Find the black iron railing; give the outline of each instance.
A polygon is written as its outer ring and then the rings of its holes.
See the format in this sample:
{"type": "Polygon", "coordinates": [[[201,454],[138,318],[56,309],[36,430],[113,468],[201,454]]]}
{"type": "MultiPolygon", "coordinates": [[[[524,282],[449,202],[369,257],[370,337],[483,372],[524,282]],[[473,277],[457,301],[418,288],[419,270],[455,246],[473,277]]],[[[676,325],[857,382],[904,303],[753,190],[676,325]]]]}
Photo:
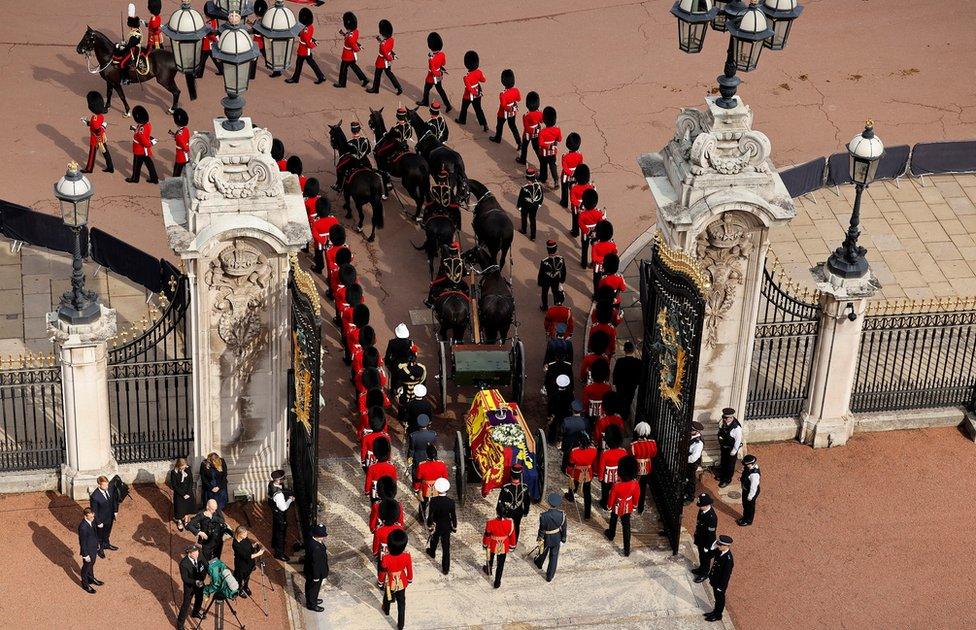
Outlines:
{"type": "Polygon", "coordinates": [[[16,471],[59,468],[65,458],[65,437],[63,421],[61,374],[60,365],[41,367],[27,367],[19,369],[0,370],[0,417],[3,433],[0,437],[0,471],[16,471]]]}

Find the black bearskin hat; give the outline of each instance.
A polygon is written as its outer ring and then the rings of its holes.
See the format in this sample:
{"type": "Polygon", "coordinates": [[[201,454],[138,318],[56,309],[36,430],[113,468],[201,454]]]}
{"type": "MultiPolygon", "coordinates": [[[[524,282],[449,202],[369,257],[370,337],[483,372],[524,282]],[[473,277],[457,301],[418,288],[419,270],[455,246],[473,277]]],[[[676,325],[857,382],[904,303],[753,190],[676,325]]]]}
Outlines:
{"type": "Polygon", "coordinates": [[[638,463],[636,458],[632,455],[628,455],[621,458],[618,463],[618,475],[621,480],[626,481],[631,481],[637,478],[638,472],[638,463]]]}
{"type": "Polygon", "coordinates": [[[611,415],[619,413],[620,409],[619,408],[620,398],[618,393],[611,390],[604,395],[602,402],[603,415],[611,415]]]}
{"type": "Polygon", "coordinates": [[[588,350],[590,353],[603,354],[609,346],[610,340],[608,333],[602,330],[595,330],[590,335],[588,341],[588,350]]]}
{"type": "Polygon", "coordinates": [[[587,164],[581,163],[576,168],[574,172],[574,179],[577,184],[589,184],[591,176],[590,170],[587,164]]]}
{"type": "Polygon", "coordinates": [[[585,430],[577,434],[576,441],[577,446],[584,448],[588,447],[592,445],[592,439],[590,435],[585,430]]]}
{"type": "Polygon", "coordinates": [[[347,31],[352,31],[358,27],[358,18],[352,11],[348,11],[343,14],[342,19],[343,25],[347,31]]]}
{"type": "Polygon", "coordinates": [[[105,113],[105,108],[104,99],[100,92],[96,91],[89,91],[86,96],[88,109],[92,114],[101,114],[105,113]]]}
{"type": "Polygon", "coordinates": [[[141,124],[146,124],[149,120],[149,115],[147,110],[142,105],[136,105],[132,110],[132,116],[136,123],[141,124]]]}
{"type": "MultiPolygon", "coordinates": [[[[606,382],[610,376],[610,368],[609,364],[605,358],[599,358],[590,365],[590,376],[594,382],[606,382]]],[[[597,331],[598,334],[603,331],[597,331]]]]}
{"type": "Polygon", "coordinates": [[[295,155],[292,155],[287,159],[286,164],[286,170],[291,173],[297,175],[303,175],[303,164],[301,158],[295,155]]]}
{"type": "Polygon", "coordinates": [[[378,437],[373,443],[373,451],[378,461],[388,461],[391,454],[391,445],[389,440],[384,437],[378,437]]]}
{"type": "Polygon", "coordinates": [[[614,253],[610,253],[604,257],[603,270],[605,274],[614,274],[618,272],[620,260],[618,255],[614,253]]]}
{"type": "MultiPolygon", "coordinates": [[[[352,259],[352,253],[350,249],[346,247],[342,247],[337,253],[335,257],[335,264],[338,266],[351,263],[352,259]]],[[[330,240],[333,244],[337,244],[332,238],[332,228],[329,229],[330,240]]]]}
{"type": "Polygon", "coordinates": [[[502,85],[506,88],[510,88],[514,87],[515,83],[515,75],[513,70],[509,69],[504,69],[501,74],[501,81],[502,85]]]}
{"type": "Polygon", "coordinates": [[[357,279],[357,269],[351,264],[347,263],[340,266],[338,270],[339,282],[344,285],[349,286],[356,283],[357,279]]]}
{"type": "Polygon", "coordinates": [[[530,91],[526,96],[525,101],[526,108],[530,111],[536,111],[540,108],[541,101],[540,97],[538,93],[534,91],[530,91]]]}
{"type": "MultiPolygon", "coordinates": [[[[386,476],[380,478],[377,482],[376,490],[378,495],[382,499],[394,499],[397,492],[397,485],[395,480],[391,477],[386,476]]],[[[382,423],[379,427],[382,428],[382,423]]]]}
{"type": "Polygon", "coordinates": [[[307,26],[311,25],[314,21],[314,17],[311,10],[307,7],[303,7],[299,13],[298,20],[302,25],[307,26]]]}
{"type": "Polygon", "coordinates": [[[372,413],[372,409],[376,407],[382,409],[386,402],[383,390],[377,387],[367,391],[366,398],[367,407],[370,409],[370,413],[372,413]]]}
{"type": "Polygon", "coordinates": [[[379,21],[378,26],[379,34],[384,38],[390,38],[393,34],[393,27],[390,21],[383,19],[379,21]]]}
{"type": "Polygon", "coordinates": [[[344,227],[340,225],[334,225],[329,230],[329,241],[333,246],[344,245],[346,241],[346,232],[344,227]]]}
{"type": "Polygon", "coordinates": [[[402,529],[394,529],[389,535],[387,543],[387,550],[389,555],[395,556],[402,554],[406,549],[408,542],[408,534],[402,529]]]}
{"type": "Polygon", "coordinates": [[[369,324],[370,316],[369,308],[364,304],[360,304],[355,306],[353,310],[352,321],[358,328],[369,324]]]}
{"type": "Polygon", "coordinates": [[[373,432],[377,432],[381,431],[386,423],[385,413],[382,407],[379,406],[369,407],[368,414],[368,420],[370,428],[373,432]]]}
{"type": "Polygon", "coordinates": [[[555,108],[551,106],[548,106],[543,109],[543,121],[546,126],[554,126],[557,121],[557,113],[555,108]]]}
{"type": "Polygon", "coordinates": [[[138,28],[142,25],[140,19],[136,16],[130,15],[127,19],[127,26],[131,28],[138,28]]]}
{"type": "Polygon", "coordinates": [[[372,369],[364,369],[361,376],[362,385],[366,390],[370,390],[381,387],[381,378],[378,370],[374,368],[372,369]]]}
{"type": "MultiPolygon", "coordinates": [[[[359,343],[364,349],[364,356],[368,357],[370,349],[375,349],[376,335],[373,326],[367,325],[360,330],[359,339],[359,343]]],[[[372,366],[376,368],[379,364],[372,366]]],[[[377,351],[377,358],[378,356],[378,349],[377,351]]]]}
{"type": "Polygon", "coordinates": [[[468,50],[464,55],[464,59],[463,59],[465,68],[469,71],[472,71],[479,67],[480,63],[480,59],[478,53],[473,50],[468,50]]]}
{"type": "Polygon", "coordinates": [[[427,444],[426,451],[426,456],[428,460],[436,460],[438,455],[437,447],[433,442],[427,444]]]}
{"type": "Polygon", "coordinates": [[[427,37],[427,45],[429,49],[433,52],[440,52],[443,48],[443,41],[439,33],[435,32],[430,32],[427,37]]]}
{"type": "Polygon", "coordinates": [[[614,424],[610,424],[603,433],[603,439],[608,448],[617,448],[621,447],[623,440],[622,432],[619,426],[614,424]]]}
{"type": "Polygon", "coordinates": [[[311,177],[306,180],[306,184],[303,191],[303,196],[306,198],[310,198],[318,196],[320,193],[320,184],[317,178],[311,177]]]}
{"type": "Polygon", "coordinates": [[[379,516],[384,525],[393,525],[399,520],[400,512],[400,505],[395,499],[382,499],[378,510],[379,516]]]}
{"type": "Polygon", "coordinates": [[[331,203],[327,197],[321,196],[316,200],[315,209],[316,207],[316,215],[319,217],[325,217],[331,215],[332,211],[331,203]]]}
{"type": "MultiPolygon", "coordinates": [[[[162,4],[161,0],[148,0],[147,4],[147,8],[150,14],[155,15],[160,15],[162,8],[162,4]]],[[[264,0],[257,0],[262,1],[264,0]]]]}
{"type": "Polygon", "coordinates": [[[255,0],[253,7],[253,11],[256,16],[262,19],[268,9],[266,0],[255,0]]]}
{"type": "Polygon", "coordinates": [[[575,132],[571,132],[566,139],[566,148],[570,151],[576,151],[580,149],[581,143],[581,138],[579,134],[575,132]]]}
{"type": "Polygon", "coordinates": [[[283,142],[279,139],[276,138],[272,140],[271,155],[276,162],[284,158],[284,146],[283,142]]]}
{"type": "Polygon", "coordinates": [[[173,119],[175,124],[182,127],[187,125],[189,121],[188,115],[186,111],[181,108],[176,108],[173,113],[173,119]]]}
{"type": "Polygon", "coordinates": [[[362,303],[363,299],[363,290],[360,284],[356,283],[348,286],[346,292],[346,303],[354,306],[362,303]]]}
{"type": "Polygon", "coordinates": [[[612,305],[616,297],[616,292],[614,288],[610,286],[605,285],[598,288],[595,295],[595,300],[598,304],[607,303],[612,305]]]}
{"type": "Polygon", "coordinates": [[[598,323],[611,324],[613,320],[614,313],[616,309],[613,298],[605,301],[596,300],[595,311],[598,323]]]}
{"type": "Polygon", "coordinates": [[[602,241],[608,241],[612,239],[614,232],[612,223],[607,220],[603,220],[598,222],[595,228],[596,236],[597,240],[602,241]]]}
{"type": "MultiPolygon", "coordinates": [[[[377,371],[378,374],[380,358],[378,349],[373,345],[368,346],[363,346],[363,366],[366,371],[377,371]]],[[[362,336],[360,333],[360,340],[362,336]]]]}
{"type": "Polygon", "coordinates": [[[590,188],[584,191],[581,198],[581,204],[584,209],[590,209],[595,208],[599,201],[599,195],[595,189],[590,188]]]}

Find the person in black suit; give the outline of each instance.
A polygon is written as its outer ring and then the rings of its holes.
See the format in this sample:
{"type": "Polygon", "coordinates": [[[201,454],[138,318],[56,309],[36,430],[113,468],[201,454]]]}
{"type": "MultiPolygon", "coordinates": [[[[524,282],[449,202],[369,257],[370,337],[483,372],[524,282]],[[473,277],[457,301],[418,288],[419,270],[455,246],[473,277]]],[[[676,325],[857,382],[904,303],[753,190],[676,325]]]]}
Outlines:
{"type": "Polygon", "coordinates": [[[252,595],[249,585],[249,579],[256,566],[256,561],[265,551],[261,544],[252,541],[248,536],[249,530],[244,526],[238,526],[235,530],[232,545],[234,556],[234,566],[233,573],[239,585],[238,595],[242,598],[246,598],[252,595]]]}
{"type": "Polygon", "coordinates": [[[317,524],[312,529],[311,535],[306,543],[306,551],[304,567],[306,607],[310,610],[321,613],[325,609],[321,604],[322,600],[318,598],[323,580],[328,577],[330,572],[325,538],[327,537],[327,528],[321,524],[317,524]]]}
{"type": "Polygon", "coordinates": [[[455,502],[452,498],[445,496],[450,487],[450,482],[445,478],[441,477],[435,481],[434,488],[438,495],[430,499],[427,515],[426,524],[431,535],[426,552],[431,558],[435,558],[438,541],[442,546],[442,573],[448,575],[450,566],[450,536],[457,531],[457,522],[455,502]]]}
{"type": "Polygon", "coordinates": [[[716,541],[717,513],[712,506],[714,502],[711,496],[706,493],[701,493],[697,500],[698,511],[693,541],[697,549],[699,560],[699,566],[692,571],[696,576],[693,580],[697,583],[704,582],[709,576],[713,545],[716,541]]]}
{"type": "Polygon", "coordinates": [[[624,345],[624,356],[617,359],[612,372],[612,383],[619,397],[619,413],[625,421],[630,421],[632,404],[642,376],[642,366],[641,359],[636,356],[636,348],[634,342],[628,341],[624,345]]]}
{"type": "Polygon", "coordinates": [[[204,580],[207,573],[206,563],[200,557],[201,546],[192,543],[187,549],[184,557],[179,564],[180,574],[184,589],[182,601],[177,620],[177,630],[184,630],[186,621],[190,613],[192,603],[192,618],[202,619],[206,616],[201,612],[201,608],[204,594],[204,580]]]}
{"type": "Polygon", "coordinates": [[[84,517],[78,527],[80,554],[82,558],[81,575],[81,585],[86,592],[94,594],[96,591],[92,585],[102,586],[104,583],[94,577],[94,565],[100,550],[100,545],[95,526],[95,516],[92,508],[85,508],[84,517]]]}
{"type": "Polygon", "coordinates": [[[119,549],[110,543],[110,537],[115,518],[117,517],[118,505],[117,499],[109,489],[108,477],[100,476],[97,480],[98,487],[90,494],[90,508],[94,511],[96,532],[100,543],[98,556],[104,558],[106,549],[114,551],[119,549]]]}
{"type": "Polygon", "coordinates": [[[722,620],[726,599],[727,591],[734,565],[731,547],[733,540],[730,536],[720,535],[717,541],[717,548],[709,575],[709,582],[712,588],[715,601],[715,606],[713,611],[704,615],[705,620],[710,622],[722,620]]]}
{"type": "Polygon", "coordinates": [[[186,521],[195,513],[194,484],[193,475],[185,458],[178,458],[167,479],[167,485],[173,490],[173,518],[179,531],[184,531],[186,521]]]}

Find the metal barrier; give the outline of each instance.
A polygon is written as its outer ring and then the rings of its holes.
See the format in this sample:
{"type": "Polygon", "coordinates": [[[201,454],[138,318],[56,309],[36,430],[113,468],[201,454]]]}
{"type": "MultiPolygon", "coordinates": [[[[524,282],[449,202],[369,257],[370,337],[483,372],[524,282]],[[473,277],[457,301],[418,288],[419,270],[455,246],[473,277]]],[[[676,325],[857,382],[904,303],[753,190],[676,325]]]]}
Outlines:
{"type": "Polygon", "coordinates": [[[63,419],[61,376],[60,365],[35,366],[25,366],[18,368],[0,370],[0,417],[3,433],[0,437],[0,472],[59,468],[65,459],[65,437],[63,419]]]}

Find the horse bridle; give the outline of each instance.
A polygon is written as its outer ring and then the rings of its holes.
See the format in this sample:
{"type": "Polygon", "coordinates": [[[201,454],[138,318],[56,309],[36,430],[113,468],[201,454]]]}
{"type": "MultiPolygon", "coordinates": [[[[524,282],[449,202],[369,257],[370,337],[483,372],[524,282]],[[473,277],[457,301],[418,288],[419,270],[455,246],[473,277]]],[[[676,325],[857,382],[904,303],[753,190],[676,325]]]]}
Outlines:
{"type": "Polygon", "coordinates": [[[109,67],[113,61],[111,55],[106,65],[100,68],[99,69],[97,59],[94,52],[95,44],[95,38],[94,31],[89,30],[84,40],[86,47],[82,51],[86,58],[87,71],[91,74],[99,74],[109,67]],[[96,62],[94,69],[91,62],[94,58],[96,62]]]}

